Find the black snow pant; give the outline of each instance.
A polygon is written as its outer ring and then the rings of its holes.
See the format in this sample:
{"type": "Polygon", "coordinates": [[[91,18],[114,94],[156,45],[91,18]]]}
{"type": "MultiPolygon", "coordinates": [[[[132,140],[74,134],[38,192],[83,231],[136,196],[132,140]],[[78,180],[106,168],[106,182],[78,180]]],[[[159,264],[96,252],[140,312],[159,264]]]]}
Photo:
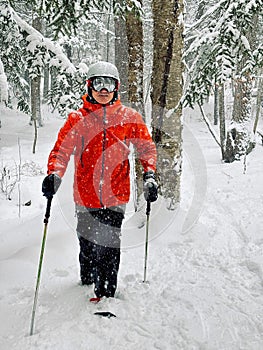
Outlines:
{"type": "Polygon", "coordinates": [[[78,223],[77,226],[77,231],[80,247],[79,259],[80,265],[80,275],[82,284],[95,284],[94,291],[97,297],[114,297],[117,286],[117,278],[120,260],[120,243],[121,227],[124,217],[124,213],[119,211],[113,210],[109,208],[102,208],[104,209],[92,210],[88,210],[84,212],[77,212],[78,223]]]}

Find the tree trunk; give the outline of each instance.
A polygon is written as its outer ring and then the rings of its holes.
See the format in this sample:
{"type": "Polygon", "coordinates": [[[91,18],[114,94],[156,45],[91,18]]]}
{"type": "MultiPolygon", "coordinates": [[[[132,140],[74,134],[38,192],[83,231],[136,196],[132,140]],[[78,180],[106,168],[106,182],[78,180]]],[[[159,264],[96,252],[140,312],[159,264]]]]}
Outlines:
{"type": "MultiPolygon", "coordinates": [[[[255,144],[251,136],[250,123],[252,116],[252,82],[251,71],[247,67],[250,59],[244,51],[242,57],[237,65],[237,70],[234,82],[235,84],[234,101],[231,126],[227,133],[226,143],[225,158],[225,162],[232,162],[235,160],[240,160],[241,157],[251,152],[255,144]]],[[[251,29],[247,36],[251,48],[255,48],[255,41],[257,37],[258,21],[258,16],[255,14],[253,21],[253,27],[251,24],[251,29]]]]}
{"type": "MultiPolygon", "coordinates": [[[[143,31],[142,20],[135,16],[133,12],[128,12],[126,16],[126,30],[128,42],[128,98],[130,103],[132,107],[139,111],[144,116],[143,91],[143,63],[144,59],[143,48],[143,31]]],[[[142,3],[142,0],[139,0],[140,4],[142,3]]]]}
{"type": "Polygon", "coordinates": [[[215,79],[215,83],[214,98],[214,125],[218,125],[219,113],[219,93],[218,89],[219,91],[218,85],[215,79]]]}
{"type": "Polygon", "coordinates": [[[112,3],[110,0],[109,7],[109,14],[107,15],[106,26],[106,31],[107,29],[106,36],[106,61],[109,62],[110,56],[111,55],[110,48],[111,47],[110,42],[110,35],[111,19],[111,9],[112,3]]]}
{"type": "Polygon", "coordinates": [[[48,97],[50,81],[50,75],[49,68],[47,67],[45,67],[44,71],[44,75],[43,92],[43,101],[46,102],[48,101],[48,97]]]}
{"type": "Polygon", "coordinates": [[[226,130],[225,119],[224,92],[224,84],[222,84],[222,85],[218,87],[218,105],[219,103],[218,110],[219,116],[220,134],[220,138],[221,150],[222,158],[224,161],[225,157],[225,150],[226,130]]]}
{"type": "Polygon", "coordinates": [[[37,129],[38,125],[36,124],[39,124],[39,126],[42,126],[41,119],[39,118],[40,112],[40,81],[39,77],[38,77],[31,79],[31,123],[33,123],[34,129],[34,134],[33,149],[33,153],[35,153],[36,149],[37,138],[38,134],[37,129]]]}
{"type": "MultiPolygon", "coordinates": [[[[143,46],[143,29],[142,22],[141,18],[135,16],[133,12],[128,12],[126,16],[126,29],[128,44],[128,100],[131,106],[139,112],[145,120],[144,102],[143,97],[143,63],[144,59],[143,46]]],[[[139,198],[143,191],[143,169],[141,164],[138,159],[135,153],[135,163],[136,183],[135,185],[136,191],[135,195],[136,197],[135,201],[136,209],[139,203],[139,198]]],[[[140,4],[142,5],[142,0],[139,0],[140,4]]]]}
{"type": "Polygon", "coordinates": [[[153,14],[153,42],[154,48],[152,82],[152,95],[153,115],[152,119],[153,133],[153,137],[158,149],[158,172],[162,195],[168,200],[168,207],[171,209],[175,208],[176,204],[180,199],[181,152],[182,134],[182,127],[181,123],[182,111],[182,107],[180,103],[183,91],[183,65],[182,61],[183,41],[183,0],[153,0],[152,4],[153,14]]]}
{"type": "MultiPolygon", "coordinates": [[[[258,121],[259,121],[260,111],[262,107],[263,89],[263,79],[260,77],[259,79],[257,91],[256,108],[256,115],[253,128],[253,133],[255,134],[257,129],[258,121]]],[[[263,73],[262,71],[260,75],[263,73]]]]}
{"type": "Polygon", "coordinates": [[[120,91],[120,96],[121,100],[124,104],[128,104],[128,49],[126,29],[126,20],[121,16],[115,17],[115,63],[118,69],[120,77],[120,84],[121,82],[120,91]]]}
{"type": "MultiPolygon", "coordinates": [[[[236,160],[240,160],[241,157],[249,153],[253,149],[254,145],[251,139],[250,130],[249,131],[251,116],[251,104],[252,82],[251,76],[248,71],[246,74],[241,75],[236,78],[235,85],[235,92],[232,119],[231,125],[227,133],[226,141],[225,160],[227,162],[232,162],[236,160]]],[[[239,66],[239,71],[241,72],[243,66],[239,66]]]]}
{"type": "MultiPolygon", "coordinates": [[[[41,100],[40,91],[41,77],[40,72],[37,76],[31,79],[31,119],[30,123],[33,123],[34,127],[35,133],[33,144],[33,152],[34,154],[36,150],[37,136],[37,126],[43,126],[42,122],[41,109],[41,100]]],[[[41,22],[41,18],[39,17],[35,17],[37,18],[34,18],[32,23],[32,27],[41,32],[42,27],[41,22]]]]}

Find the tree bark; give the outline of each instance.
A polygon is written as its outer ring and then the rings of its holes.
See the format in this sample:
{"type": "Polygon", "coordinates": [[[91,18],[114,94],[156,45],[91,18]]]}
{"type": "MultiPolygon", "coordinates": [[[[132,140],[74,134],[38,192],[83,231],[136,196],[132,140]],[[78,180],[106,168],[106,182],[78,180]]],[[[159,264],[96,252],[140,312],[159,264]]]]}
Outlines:
{"type": "Polygon", "coordinates": [[[217,83],[215,79],[214,99],[214,125],[218,125],[219,113],[219,88],[217,83]]]}
{"type": "MultiPolygon", "coordinates": [[[[143,63],[144,59],[143,44],[143,29],[142,20],[132,12],[128,12],[126,16],[126,29],[128,44],[128,100],[131,107],[137,110],[143,117],[145,119],[144,103],[143,96],[143,63]]],[[[143,191],[143,169],[141,164],[138,159],[136,152],[135,154],[135,166],[136,180],[135,189],[136,200],[135,198],[136,208],[139,204],[139,199],[143,191]]],[[[139,1],[142,6],[142,0],[139,0],[139,1]]]]}
{"type": "Polygon", "coordinates": [[[226,132],[225,117],[224,92],[224,84],[222,84],[222,85],[218,87],[218,93],[219,115],[220,134],[221,152],[223,161],[225,158],[225,148],[226,132]]]}
{"type": "MultiPolygon", "coordinates": [[[[40,87],[41,81],[41,77],[40,73],[35,76],[35,77],[31,79],[31,119],[30,123],[33,123],[34,127],[34,135],[33,148],[33,152],[34,154],[36,150],[37,136],[37,126],[43,126],[42,122],[41,109],[41,98],[40,94],[41,90],[40,87]]],[[[41,32],[42,28],[41,18],[39,17],[35,17],[32,23],[32,27],[36,29],[40,32],[41,32]]]]}
{"type": "Polygon", "coordinates": [[[120,94],[121,100],[124,104],[128,104],[128,47],[126,29],[126,19],[121,16],[115,17],[115,63],[118,69],[120,77],[120,94]]]}
{"type": "MultiPolygon", "coordinates": [[[[231,124],[227,134],[226,140],[225,161],[228,162],[232,162],[236,160],[240,160],[241,157],[248,154],[253,150],[254,144],[251,138],[250,130],[251,110],[251,101],[252,85],[252,81],[249,71],[245,74],[241,75],[236,79],[236,82],[233,111],[231,124]]],[[[241,72],[241,66],[240,69],[241,72]]]]}
{"type": "MultiPolygon", "coordinates": [[[[143,29],[142,22],[141,18],[135,16],[133,12],[128,12],[126,16],[126,30],[128,42],[128,98],[131,106],[140,112],[144,117],[143,91],[143,63],[144,59],[143,48],[143,29]]],[[[140,4],[142,4],[142,0],[139,0],[140,4]]]]}
{"type": "MultiPolygon", "coordinates": [[[[250,59],[245,51],[244,51],[237,65],[236,75],[234,81],[235,85],[234,96],[234,101],[231,126],[227,133],[226,141],[225,160],[227,162],[232,162],[236,160],[240,160],[241,157],[251,152],[255,145],[251,136],[250,123],[252,116],[252,75],[250,70],[247,66],[250,59]]],[[[251,48],[255,48],[258,29],[258,16],[254,14],[253,24],[249,33],[246,34],[251,48]]]]}
{"type": "Polygon", "coordinates": [[[36,152],[36,146],[38,133],[37,130],[38,125],[36,124],[39,124],[39,126],[42,126],[42,123],[39,123],[40,107],[40,82],[39,77],[38,77],[31,79],[31,123],[33,123],[34,129],[33,154],[34,153],[36,152]]]}
{"type": "Polygon", "coordinates": [[[258,121],[259,121],[260,111],[262,107],[263,89],[263,78],[260,77],[259,79],[257,91],[256,108],[256,115],[253,128],[253,133],[255,134],[257,129],[258,121]]]}
{"type": "Polygon", "coordinates": [[[152,105],[153,113],[152,117],[153,137],[158,149],[158,172],[162,195],[168,199],[168,207],[171,209],[175,208],[176,204],[180,199],[181,152],[182,134],[182,126],[181,122],[182,112],[182,107],[180,102],[183,91],[183,65],[182,61],[183,41],[183,0],[153,0],[152,4],[153,14],[153,46],[154,44],[152,83],[152,105]]]}
{"type": "Polygon", "coordinates": [[[49,68],[47,67],[45,67],[44,71],[44,75],[43,92],[43,101],[46,102],[48,101],[48,94],[50,86],[50,75],[49,68]]]}

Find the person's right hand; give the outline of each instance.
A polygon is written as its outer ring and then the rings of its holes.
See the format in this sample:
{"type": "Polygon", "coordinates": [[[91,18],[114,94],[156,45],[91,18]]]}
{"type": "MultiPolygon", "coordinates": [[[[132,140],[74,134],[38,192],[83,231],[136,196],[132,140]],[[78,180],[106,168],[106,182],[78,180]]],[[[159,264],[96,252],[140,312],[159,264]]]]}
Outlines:
{"type": "Polygon", "coordinates": [[[42,189],[43,195],[47,198],[52,198],[55,193],[56,193],[61,183],[61,179],[60,176],[55,173],[51,174],[50,174],[45,177],[42,184],[42,189]]]}
{"type": "Polygon", "coordinates": [[[149,172],[145,172],[143,176],[144,184],[143,183],[144,194],[145,200],[148,202],[153,202],[157,200],[158,198],[158,186],[156,181],[155,174],[153,171],[147,171],[149,172]]]}

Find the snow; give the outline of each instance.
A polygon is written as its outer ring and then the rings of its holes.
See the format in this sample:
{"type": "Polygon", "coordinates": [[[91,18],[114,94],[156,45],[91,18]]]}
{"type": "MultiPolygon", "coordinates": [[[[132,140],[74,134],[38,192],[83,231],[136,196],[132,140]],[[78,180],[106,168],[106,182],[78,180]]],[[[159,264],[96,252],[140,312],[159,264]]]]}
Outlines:
{"type": "MultiPolygon", "coordinates": [[[[42,48],[49,51],[55,55],[56,59],[49,63],[51,67],[52,65],[56,66],[56,60],[61,68],[61,69],[70,74],[74,74],[76,72],[76,68],[74,66],[63,52],[60,46],[51,40],[46,38],[39,32],[31,26],[25,21],[9,6],[8,10],[11,14],[11,17],[21,29],[28,33],[27,40],[29,43],[27,47],[27,51],[35,52],[37,48],[42,48]]],[[[50,58],[47,55],[46,58],[50,58]]],[[[2,6],[1,9],[2,11],[2,6]]]]}
{"type": "Polygon", "coordinates": [[[240,38],[241,41],[247,51],[249,51],[251,49],[250,46],[250,45],[247,38],[245,36],[241,35],[240,38]]]}
{"type": "Polygon", "coordinates": [[[1,60],[0,61],[0,102],[7,101],[8,101],[8,85],[7,78],[5,73],[3,64],[1,60]]]}
{"type": "Polygon", "coordinates": [[[243,161],[227,164],[221,162],[219,149],[197,111],[186,111],[184,123],[184,140],[182,198],[180,206],[173,212],[166,210],[165,202],[161,199],[152,205],[149,232],[151,238],[148,255],[147,283],[142,283],[143,274],[145,227],[140,225],[145,218],[145,207],[141,212],[134,214],[131,201],[128,207],[122,238],[122,254],[118,288],[116,298],[103,300],[94,306],[87,299],[93,296],[92,287],[79,286],[78,245],[75,230],[74,206],[72,202],[72,162],[69,167],[58,193],[53,200],[48,230],[36,313],[34,334],[29,337],[29,332],[40,250],[43,232],[43,219],[46,201],[40,192],[48,155],[54,143],[57,132],[64,120],[55,116],[45,107],[45,126],[38,129],[39,134],[36,154],[32,154],[33,130],[28,124],[28,116],[1,107],[1,118],[0,141],[1,149],[0,170],[7,163],[19,164],[19,143],[23,168],[34,164],[38,175],[30,176],[30,172],[22,172],[20,184],[22,205],[31,199],[31,206],[21,205],[19,218],[18,193],[18,183],[11,195],[12,200],[6,200],[4,194],[0,194],[1,227],[0,240],[0,303],[1,313],[0,350],[34,350],[110,349],[119,350],[125,349],[196,350],[202,349],[213,350],[261,350],[263,346],[263,247],[262,228],[263,180],[262,171],[263,149],[259,139],[253,152],[246,157],[246,169],[243,161]],[[99,310],[113,312],[118,317],[109,319],[92,315],[99,310]]]}

